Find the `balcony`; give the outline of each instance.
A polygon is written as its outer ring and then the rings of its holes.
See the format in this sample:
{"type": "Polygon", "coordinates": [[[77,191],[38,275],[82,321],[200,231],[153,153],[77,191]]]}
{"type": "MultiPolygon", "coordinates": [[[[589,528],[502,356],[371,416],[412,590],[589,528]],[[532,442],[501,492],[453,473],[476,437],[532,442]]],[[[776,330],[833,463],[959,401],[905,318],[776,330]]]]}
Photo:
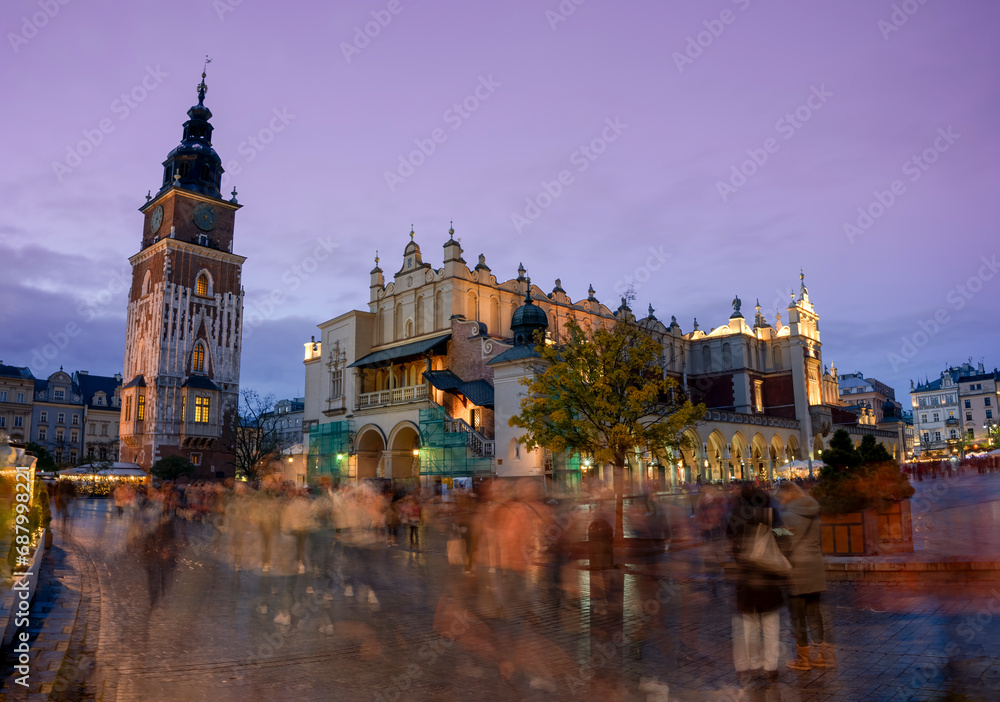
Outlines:
{"type": "Polygon", "coordinates": [[[359,394],[357,409],[359,410],[407,404],[426,400],[428,397],[427,386],[422,384],[369,393],[359,394]]]}

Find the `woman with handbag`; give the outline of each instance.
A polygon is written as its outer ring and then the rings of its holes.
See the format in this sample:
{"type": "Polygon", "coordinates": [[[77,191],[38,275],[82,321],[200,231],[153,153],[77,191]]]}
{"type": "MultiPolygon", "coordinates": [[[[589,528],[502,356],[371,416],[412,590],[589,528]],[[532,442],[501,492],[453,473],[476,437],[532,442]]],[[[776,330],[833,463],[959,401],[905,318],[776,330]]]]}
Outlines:
{"type": "Polygon", "coordinates": [[[780,644],[780,610],[784,603],[782,591],[789,565],[778,549],[772,529],[782,526],[780,516],[771,506],[769,493],[746,482],[741,489],[740,498],[727,524],[727,535],[737,567],[735,588],[737,613],[733,617],[733,650],[734,664],[742,684],[747,685],[753,675],[764,675],[772,684],[778,679],[778,660],[780,644]]]}
{"type": "Polygon", "coordinates": [[[803,492],[798,485],[786,482],[778,489],[777,498],[781,504],[784,523],[792,533],[786,545],[786,552],[792,567],[790,581],[788,605],[796,647],[797,658],[787,662],[787,667],[797,670],[809,670],[813,667],[826,668],[836,664],[833,648],[826,640],[824,623],[820,606],[821,593],[825,590],[825,568],[822,555],[821,540],[820,506],[816,500],[803,492]],[[814,656],[810,659],[810,638],[813,645],[814,656]]]}

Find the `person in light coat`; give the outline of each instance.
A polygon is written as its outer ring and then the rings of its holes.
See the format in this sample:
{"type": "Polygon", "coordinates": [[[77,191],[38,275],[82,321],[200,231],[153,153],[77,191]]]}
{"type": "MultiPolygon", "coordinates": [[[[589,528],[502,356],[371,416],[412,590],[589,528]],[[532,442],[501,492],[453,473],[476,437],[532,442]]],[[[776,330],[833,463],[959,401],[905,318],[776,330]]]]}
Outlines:
{"type": "Polygon", "coordinates": [[[788,605],[796,647],[796,658],[787,662],[787,667],[797,670],[809,670],[813,667],[825,668],[836,664],[832,646],[828,643],[820,604],[822,592],[826,590],[825,571],[821,547],[820,504],[795,484],[786,482],[778,489],[777,498],[782,506],[781,515],[783,524],[792,534],[783,544],[786,555],[793,568],[789,581],[788,605]],[[810,658],[810,642],[814,656],[810,658]]]}

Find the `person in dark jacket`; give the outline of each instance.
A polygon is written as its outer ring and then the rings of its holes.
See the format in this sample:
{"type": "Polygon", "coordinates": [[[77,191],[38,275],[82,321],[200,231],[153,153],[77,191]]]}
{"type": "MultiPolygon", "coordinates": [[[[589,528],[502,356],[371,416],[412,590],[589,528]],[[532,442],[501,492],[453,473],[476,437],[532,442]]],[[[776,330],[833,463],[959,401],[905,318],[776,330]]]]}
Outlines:
{"type": "Polygon", "coordinates": [[[745,535],[759,524],[769,524],[773,529],[781,526],[780,514],[771,505],[770,497],[767,492],[746,482],[741,489],[740,498],[729,519],[726,532],[738,567],[735,587],[737,612],[733,617],[733,649],[734,665],[743,683],[747,685],[752,675],[760,671],[773,683],[778,679],[778,660],[780,644],[780,611],[784,602],[782,588],[786,581],[783,577],[756,569],[740,558],[745,535]]]}
{"type": "Polygon", "coordinates": [[[820,506],[816,500],[803,492],[799,486],[791,483],[784,483],[777,492],[777,497],[782,506],[782,519],[785,527],[793,533],[784,544],[786,555],[793,568],[790,579],[788,605],[796,647],[797,657],[786,664],[790,669],[809,670],[813,667],[825,668],[836,664],[832,647],[826,640],[824,623],[820,606],[821,593],[825,590],[825,568],[822,555],[821,540],[820,506]],[[810,658],[810,639],[813,646],[814,657],[810,658]]]}

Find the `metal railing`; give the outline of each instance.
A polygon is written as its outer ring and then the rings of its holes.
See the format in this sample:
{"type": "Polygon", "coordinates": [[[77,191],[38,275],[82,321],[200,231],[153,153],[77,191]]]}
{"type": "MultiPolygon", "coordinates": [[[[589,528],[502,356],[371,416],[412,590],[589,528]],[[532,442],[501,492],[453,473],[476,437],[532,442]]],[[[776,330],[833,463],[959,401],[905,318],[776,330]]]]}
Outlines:
{"type": "Polygon", "coordinates": [[[446,420],[446,427],[448,431],[459,432],[457,431],[466,432],[466,445],[477,455],[481,457],[495,457],[495,440],[488,439],[476,430],[464,420],[460,418],[446,420]]]}

